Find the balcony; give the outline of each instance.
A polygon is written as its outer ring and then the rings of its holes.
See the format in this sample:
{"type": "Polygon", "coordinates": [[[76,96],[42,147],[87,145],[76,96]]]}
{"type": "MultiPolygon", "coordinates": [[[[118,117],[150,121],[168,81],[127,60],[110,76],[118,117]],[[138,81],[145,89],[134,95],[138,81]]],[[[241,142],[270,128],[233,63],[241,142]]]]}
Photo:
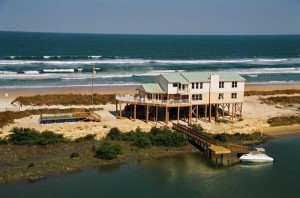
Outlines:
{"type": "Polygon", "coordinates": [[[184,104],[183,105],[191,104],[191,101],[187,99],[183,99],[179,100],[180,99],[161,100],[153,99],[141,98],[140,96],[129,94],[117,94],[116,96],[116,100],[124,102],[135,103],[145,104],[162,105],[184,104]]]}

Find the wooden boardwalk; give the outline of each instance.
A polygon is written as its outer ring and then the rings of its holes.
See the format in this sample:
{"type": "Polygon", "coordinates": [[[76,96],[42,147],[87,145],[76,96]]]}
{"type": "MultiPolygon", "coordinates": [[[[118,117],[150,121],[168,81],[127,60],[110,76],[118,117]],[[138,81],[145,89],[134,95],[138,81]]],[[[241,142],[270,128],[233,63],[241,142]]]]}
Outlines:
{"type": "Polygon", "coordinates": [[[189,127],[185,126],[186,125],[176,124],[174,122],[172,127],[173,129],[186,135],[189,141],[196,147],[200,150],[204,152],[205,155],[209,158],[211,158],[212,154],[215,155],[221,155],[221,162],[224,154],[228,154],[233,153],[241,154],[248,153],[248,150],[246,146],[242,146],[233,144],[228,144],[225,146],[220,142],[205,135],[206,134],[198,133],[189,127]]]}

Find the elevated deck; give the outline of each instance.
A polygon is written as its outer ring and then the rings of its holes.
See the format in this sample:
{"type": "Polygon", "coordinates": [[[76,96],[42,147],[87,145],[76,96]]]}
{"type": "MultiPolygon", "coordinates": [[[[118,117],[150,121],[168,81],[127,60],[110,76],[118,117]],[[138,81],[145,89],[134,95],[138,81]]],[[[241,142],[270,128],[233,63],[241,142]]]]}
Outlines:
{"type": "Polygon", "coordinates": [[[194,104],[193,101],[191,101],[187,99],[175,100],[177,99],[163,100],[158,100],[154,99],[150,100],[150,99],[141,98],[137,96],[130,94],[117,94],[116,96],[116,100],[122,102],[132,104],[142,105],[155,106],[169,107],[188,106],[194,104]]]}

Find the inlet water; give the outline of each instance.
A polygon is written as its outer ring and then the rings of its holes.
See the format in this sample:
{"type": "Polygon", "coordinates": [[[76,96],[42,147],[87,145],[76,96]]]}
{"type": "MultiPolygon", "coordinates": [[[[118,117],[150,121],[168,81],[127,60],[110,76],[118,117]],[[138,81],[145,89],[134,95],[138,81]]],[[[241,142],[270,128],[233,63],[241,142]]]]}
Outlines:
{"type": "Polygon", "coordinates": [[[97,169],[89,169],[75,174],[54,176],[32,183],[22,182],[0,186],[0,197],[106,197],[252,197],[290,197],[299,197],[300,191],[300,171],[299,167],[300,161],[300,136],[289,136],[272,140],[263,145],[269,155],[275,158],[274,163],[264,164],[239,164],[231,166],[217,166],[213,163],[208,161],[198,153],[194,154],[188,154],[157,160],[143,160],[120,165],[104,167],[97,169]]]}

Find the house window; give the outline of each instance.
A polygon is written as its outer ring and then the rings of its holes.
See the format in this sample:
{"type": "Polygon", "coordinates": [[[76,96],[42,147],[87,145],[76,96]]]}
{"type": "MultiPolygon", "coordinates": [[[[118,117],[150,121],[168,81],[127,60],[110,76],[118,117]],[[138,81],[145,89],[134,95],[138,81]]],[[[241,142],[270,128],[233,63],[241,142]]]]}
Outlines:
{"type": "Polygon", "coordinates": [[[203,89],[203,83],[201,81],[200,85],[200,89],[203,89]]]}
{"type": "Polygon", "coordinates": [[[232,88],[236,88],[237,86],[237,81],[233,81],[235,82],[232,82],[232,88]]]}
{"type": "Polygon", "coordinates": [[[192,83],[192,89],[194,89],[194,87],[195,83],[192,83]]]}
{"type": "Polygon", "coordinates": [[[151,100],[152,100],[152,94],[148,94],[148,99],[151,100]]]}
{"type": "Polygon", "coordinates": [[[173,83],[173,87],[177,87],[177,83],[173,83]]]}
{"type": "Polygon", "coordinates": [[[196,89],[199,89],[199,83],[196,83],[196,89]]]}
{"type": "Polygon", "coordinates": [[[185,85],[182,85],[182,90],[186,89],[185,88],[185,85]]]}
{"type": "Polygon", "coordinates": [[[218,98],[219,100],[223,100],[224,98],[224,93],[219,93],[219,97],[218,98]]]}
{"type": "Polygon", "coordinates": [[[237,97],[237,93],[231,93],[231,97],[232,99],[236,99],[237,97]]]}
{"type": "Polygon", "coordinates": [[[192,94],[192,100],[202,100],[202,94],[192,94]]]}
{"type": "Polygon", "coordinates": [[[219,82],[219,88],[224,88],[224,82],[219,82]]]}

